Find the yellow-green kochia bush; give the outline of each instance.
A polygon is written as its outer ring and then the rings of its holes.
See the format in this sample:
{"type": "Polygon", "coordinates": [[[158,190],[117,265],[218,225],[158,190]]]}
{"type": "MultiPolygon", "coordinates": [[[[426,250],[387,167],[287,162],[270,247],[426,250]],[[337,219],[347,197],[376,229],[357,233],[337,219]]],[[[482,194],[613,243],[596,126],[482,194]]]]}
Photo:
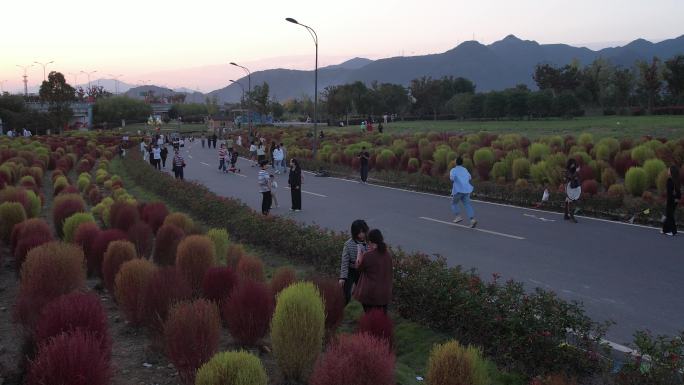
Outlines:
{"type": "Polygon", "coordinates": [[[226,266],[226,258],[228,247],[230,240],[228,232],[224,229],[212,228],[207,232],[207,236],[211,239],[214,244],[216,259],[219,265],[226,266]]]}
{"type": "Polygon", "coordinates": [[[234,352],[221,352],[213,356],[209,361],[199,368],[196,376],[195,385],[266,385],[268,381],[267,375],[259,358],[254,355],[244,351],[234,352]]]}
{"type": "Polygon", "coordinates": [[[471,346],[465,347],[454,340],[443,344],[435,345],[431,352],[428,364],[428,369],[426,381],[427,385],[451,385],[455,384],[464,385],[487,385],[491,384],[488,373],[486,361],[482,358],[480,351],[476,348],[471,346]]]}
{"type": "Polygon", "coordinates": [[[310,374],[322,347],[325,328],[325,315],[323,303],[319,292],[312,282],[300,282],[292,285],[282,291],[278,296],[275,310],[271,326],[271,335],[273,350],[277,363],[286,380],[305,382],[310,374]]]}
{"type": "Polygon", "coordinates": [[[643,168],[639,167],[631,167],[627,172],[625,178],[625,186],[628,192],[634,196],[641,196],[648,187],[648,177],[646,172],[643,168]]]}
{"type": "Polygon", "coordinates": [[[24,208],[20,203],[14,202],[5,202],[0,205],[0,239],[7,243],[10,241],[10,236],[15,225],[20,223],[27,219],[24,208]]]}

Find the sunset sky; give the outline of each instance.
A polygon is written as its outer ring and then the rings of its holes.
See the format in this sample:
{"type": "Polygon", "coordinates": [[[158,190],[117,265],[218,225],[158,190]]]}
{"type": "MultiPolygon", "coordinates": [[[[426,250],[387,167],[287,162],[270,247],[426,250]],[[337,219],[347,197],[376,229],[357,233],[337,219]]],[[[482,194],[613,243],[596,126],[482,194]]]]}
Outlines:
{"type": "MultiPolygon", "coordinates": [[[[339,2],[303,0],[220,1],[198,0],[191,1],[123,0],[114,2],[73,0],[3,0],[0,22],[0,81],[6,91],[20,90],[22,70],[15,65],[54,60],[47,70],[60,70],[73,83],[72,73],[97,70],[92,79],[110,77],[106,74],[123,74],[121,80],[131,84],[148,82],[169,87],[187,87],[207,92],[226,85],[228,80],[243,76],[239,69],[227,65],[231,60],[246,65],[253,71],[277,67],[313,70],[313,42],[305,29],[285,21],[285,17],[292,17],[315,28],[320,38],[320,66],[335,64],[356,56],[375,58],[443,52],[472,37],[483,43],[490,43],[511,34],[542,43],[565,43],[599,48],[623,43],[641,37],[655,42],[684,34],[684,0],[490,0],[472,1],[450,0],[396,1],[384,0],[348,0],[339,2]]],[[[29,69],[29,86],[37,85],[43,78],[43,68],[36,65],[29,69]]],[[[86,75],[79,75],[78,84],[87,82],[86,75]]]]}

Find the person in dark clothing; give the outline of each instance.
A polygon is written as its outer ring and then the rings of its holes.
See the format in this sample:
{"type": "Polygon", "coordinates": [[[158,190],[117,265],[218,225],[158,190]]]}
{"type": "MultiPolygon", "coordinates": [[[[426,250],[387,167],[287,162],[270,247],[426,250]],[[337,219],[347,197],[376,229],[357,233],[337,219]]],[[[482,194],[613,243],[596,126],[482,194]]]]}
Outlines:
{"type": "Polygon", "coordinates": [[[215,134],[213,134],[212,139],[213,148],[216,148],[217,142],[217,135],[215,134]]]}
{"type": "Polygon", "coordinates": [[[269,148],[268,149],[268,155],[270,162],[271,168],[275,168],[274,157],[274,152],[276,148],[276,144],[273,140],[269,148]]]}
{"type": "Polygon", "coordinates": [[[161,150],[161,154],[160,152],[161,158],[162,168],[165,168],[166,160],[168,156],[168,150],[166,146],[167,145],[164,145],[161,150]]]}
{"type": "Polygon", "coordinates": [[[297,160],[293,158],[290,163],[290,169],[288,179],[288,183],[290,187],[292,205],[290,211],[301,211],[301,194],[302,176],[301,169],[297,160]]]}
{"type": "Polygon", "coordinates": [[[369,232],[367,237],[368,245],[368,251],[363,252],[362,247],[358,248],[356,263],[356,268],[359,273],[359,280],[354,290],[354,296],[362,305],[366,313],[377,308],[387,313],[387,306],[391,302],[392,294],[393,274],[392,257],[388,250],[387,246],[380,230],[374,229],[369,232]]]}
{"type": "Polygon", "coordinates": [[[369,163],[370,154],[369,153],[366,149],[367,148],[363,147],[361,152],[358,156],[360,160],[360,169],[361,179],[362,183],[366,183],[368,175],[369,163]]]}
{"type": "Polygon", "coordinates": [[[382,134],[384,130],[383,124],[381,121],[378,125],[378,129],[379,133],[381,133],[382,134]]]}
{"type": "Polygon", "coordinates": [[[681,198],[681,185],[679,175],[679,169],[675,166],[671,166],[668,171],[669,175],[666,188],[667,198],[665,220],[663,223],[662,233],[666,235],[673,236],[677,234],[677,227],[675,217],[675,212],[678,202],[681,198]]]}
{"type": "Polygon", "coordinates": [[[172,165],[174,173],[175,178],[178,179],[183,180],[184,178],[184,174],[183,170],[186,165],[184,160],[182,156],[180,155],[178,147],[177,149],[176,147],[174,151],[175,153],[174,157],[172,161],[172,165]]]}
{"type": "Polygon", "coordinates": [[[574,208],[576,200],[579,198],[579,194],[571,194],[578,190],[581,194],[581,186],[579,178],[579,172],[580,168],[577,164],[576,159],[571,158],[567,160],[566,169],[566,197],[564,211],[564,220],[571,220],[575,223],[578,223],[574,216],[574,208]]]}
{"type": "Polygon", "coordinates": [[[339,283],[343,290],[346,305],[350,302],[352,295],[352,290],[354,286],[358,281],[359,275],[355,265],[359,247],[363,248],[363,252],[367,251],[366,238],[369,228],[364,220],[358,219],[351,223],[351,238],[345,242],[342,253],[341,260],[339,283]]]}

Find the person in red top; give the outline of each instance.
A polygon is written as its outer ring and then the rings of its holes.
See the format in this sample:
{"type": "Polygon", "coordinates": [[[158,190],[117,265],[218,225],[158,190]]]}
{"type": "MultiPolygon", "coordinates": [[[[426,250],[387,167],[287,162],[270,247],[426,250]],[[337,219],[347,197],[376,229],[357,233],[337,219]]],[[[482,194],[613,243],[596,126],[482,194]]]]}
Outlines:
{"type": "Polygon", "coordinates": [[[367,234],[368,250],[364,254],[359,246],[356,267],[359,273],[359,279],[354,291],[354,296],[363,306],[365,313],[374,309],[382,309],[386,314],[388,305],[391,301],[392,295],[393,274],[392,257],[385,243],[381,232],[377,229],[373,229],[367,234]]]}

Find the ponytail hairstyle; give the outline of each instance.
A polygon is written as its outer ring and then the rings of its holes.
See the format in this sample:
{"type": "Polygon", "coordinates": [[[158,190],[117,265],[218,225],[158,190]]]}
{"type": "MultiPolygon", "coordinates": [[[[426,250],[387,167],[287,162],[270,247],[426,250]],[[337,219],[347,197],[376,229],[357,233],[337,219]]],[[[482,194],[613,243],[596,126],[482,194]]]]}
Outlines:
{"type": "Polygon", "coordinates": [[[379,252],[383,254],[387,252],[387,245],[385,244],[383,236],[380,230],[376,229],[372,229],[368,234],[368,238],[367,236],[368,241],[377,245],[377,249],[379,252]]]}
{"type": "Polygon", "coordinates": [[[577,163],[576,159],[572,158],[569,158],[567,161],[566,166],[566,170],[572,173],[574,173],[577,167],[577,163]]]}
{"type": "Polygon", "coordinates": [[[671,178],[673,182],[675,191],[677,195],[681,195],[681,182],[679,174],[679,170],[678,167],[673,165],[669,168],[671,178]]]}

